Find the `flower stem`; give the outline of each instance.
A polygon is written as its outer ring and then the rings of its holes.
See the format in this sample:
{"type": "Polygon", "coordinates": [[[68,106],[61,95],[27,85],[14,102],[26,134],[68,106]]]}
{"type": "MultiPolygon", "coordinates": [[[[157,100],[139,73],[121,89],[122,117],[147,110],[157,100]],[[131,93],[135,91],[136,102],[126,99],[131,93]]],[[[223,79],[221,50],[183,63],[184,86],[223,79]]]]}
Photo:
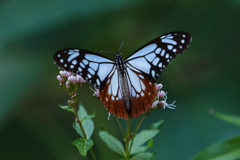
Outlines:
{"type": "Polygon", "coordinates": [[[130,155],[133,143],[135,136],[137,131],[140,118],[141,117],[138,117],[135,127],[134,131],[131,142],[129,150],[129,155],[130,155]]]}
{"type": "Polygon", "coordinates": [[[84,139],[88,139],[87,138],[86,134],[82,126],[81,122],[78,117],[76,117],[76,121],[77,121],[80,127],[84,137],[84,139]]]}
{"type": "Polygon", "coordinates": [[[126,157],[127,159],[130,158],[129,146],[129,142],[131,138],[130,135],[131,137],[131,118],[129,118],[126,122],[126,152],[125,150],[126,154],[126,157]]]}
{"type": "Polygon", "coordinates": [[[94,160],[97,160],[93,151],[91,147],[90,150],[90,151],[94,160]]]}
{"type": "MultiPolygon", "coordinates": [[[[87,136],[82,126],[82,124],[78,116],[77,112],[78,108],[77,110],[76,106],[74,102],[73,110],[75,115],[75,120],[79,125],[83,134],[85,140],[86,138],[87,140],[87,136]]],[[[94,160],[97,160],[95,155],[91,147],[90,150],[90,151],[94,160]]]]}
{"type": "Polygon", "coordinates": [[[139,129],[143,121],[146,117],[146,113],[141,120],[138,126],[137,125],[137,130],[136,131],[139,129]]]}
{"type": "Polygon", "coordinates": [[[124,138],[126,139],[126,136],[124,132],[121,124],[118,118],[116,116],[116,119],[120,128],[122,133],[123,133],[124,138]]]}

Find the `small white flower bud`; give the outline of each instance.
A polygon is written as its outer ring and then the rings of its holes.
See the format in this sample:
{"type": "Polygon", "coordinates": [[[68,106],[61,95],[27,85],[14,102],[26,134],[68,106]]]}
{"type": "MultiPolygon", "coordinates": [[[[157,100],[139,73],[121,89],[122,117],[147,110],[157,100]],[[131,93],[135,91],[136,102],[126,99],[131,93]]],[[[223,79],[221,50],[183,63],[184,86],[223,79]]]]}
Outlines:
{"type": "Polygon", "coordinates": [[[156,84],[155,87],[156,87],[156,91],[158,91],[162,89],[163,85],[160,83],[161,84],[156,84]]]}
{"type": "Polygon", "coordinates": [[[160,100],[164,97],[165,93],[164,91],[158,91],[157,96],[158,99],[160,100]]]}
{"type": "Polygon", "coordinates": [[[68,80],[69,84],[74,84],[75,85],[77,81],[76,82],[76,77],[72,75],[68,77],[68,80]]]}

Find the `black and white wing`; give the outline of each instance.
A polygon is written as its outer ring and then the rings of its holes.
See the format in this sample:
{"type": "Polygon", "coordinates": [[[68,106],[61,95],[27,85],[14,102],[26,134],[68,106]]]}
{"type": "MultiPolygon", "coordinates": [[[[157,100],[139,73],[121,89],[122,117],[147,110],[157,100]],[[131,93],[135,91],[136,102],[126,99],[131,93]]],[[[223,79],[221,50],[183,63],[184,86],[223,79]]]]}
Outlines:
{"type": "Polygon", "coordinates": [[[113,70],[116,70],[115,63],[115,62],[108,58],[94,52],[81,49],[71,48],[67,48],[69,49],[63,49],[59,51],[55,54],[53,58],[55,63],[63,69],[80,75],[86,80],[101,90],[105,87],[108,80],[112,75],[114,73],[113,70]]]}
{"type": "Polygon", "coordinates": [[[155,83],[155,81],[161,73],[176,56],[184,52],[189,45],[192,39],[190,35],[186,32],[179,31],[175,32],[168,33],[154,39],[138,49],[126,59],[127,65],[132,71],[140,73],[142,75],[150,81],[155,83]]]}

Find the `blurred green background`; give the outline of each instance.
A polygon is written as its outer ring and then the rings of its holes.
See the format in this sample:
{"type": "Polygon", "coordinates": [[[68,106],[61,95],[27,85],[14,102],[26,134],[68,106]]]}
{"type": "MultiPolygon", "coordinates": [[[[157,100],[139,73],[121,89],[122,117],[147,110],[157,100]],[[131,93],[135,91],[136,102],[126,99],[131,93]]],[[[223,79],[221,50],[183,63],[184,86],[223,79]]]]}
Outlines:
{"type": "MultiPolygon", "coordinates": [[[[108,0],[97,1],[75,0],[61,0],[55,1],[41,0],[37,1],[29,0],[1,0],[0,5],[0,85],[1,89],[0,104],[0,154],[1,160],[13,160],[17,159],[34,160],[65,160],[92,159],[90,152],[88,157],[82,157],[71,143],[75,139],[79,137],[72,127],[74,119],[73,114],[59,108],[58,104],[67,105],[68,96],[66,91],[58,85],[56,77],[59,71],[53,63],[52,57],[55,52],[63,48],[74,47],[90,50],[117,51],[124,40],[125,42],[121,50],[125,58],[143,44],[165,33],[173,31],[187,31],[192,35],[193,40],[186,52],[182,55],[176,58],[160,76],[157,82],[164,85],[163,90],[168,91],[168,102],[176,101],[177,108],[173,110],[169,109],[159,109],[145,119],[141,129],[147,128],[150,124],[161,119],[165,120],[161,132],[154,139],[154,146],[148,151],[157,153],[156,159],[167,160],[184,160],[192,158],[199,151],[212,144],[240,134],[240,129],[219,120],[209,113],[209,109],[214,109],[223,113],[240,115],[239,96],[240,68],[239,64],[240,54],[240,2],[236,0],[217,0],[213,1],[203,0],[168,0],[163,1],[145,0],[132,1],[124,0],[108,0]]],[[[96,127],[92,138],[95,142],[94,150],[99,160],[112,160],[120,157],[109,149],[97,135],[102,124],[113,136],[123,139],[114,116],[107,120],[107,112],[100,102],[92,96],[93,92],[89,89],[90,85],[86,84],[79,91],[79,97],[89,114],[97,108],[97,116],[93,119],[96,127]]],[[[112,59],[112,54],[105,54],[112,59]]]]}

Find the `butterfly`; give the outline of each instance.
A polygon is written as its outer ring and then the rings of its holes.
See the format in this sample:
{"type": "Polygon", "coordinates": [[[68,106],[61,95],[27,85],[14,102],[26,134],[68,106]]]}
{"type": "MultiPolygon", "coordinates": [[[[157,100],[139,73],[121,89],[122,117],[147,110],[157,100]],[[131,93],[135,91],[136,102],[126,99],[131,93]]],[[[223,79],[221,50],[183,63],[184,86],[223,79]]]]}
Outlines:
{"type": "Polygon", "coordinates": [[[155,81],[162,72],[175,57],[185,51],[192,39],[190,35],[186,32],[179,31],[175,32],[171,32],[158,37],[147,43],[134,52],[125,59],[123,58],[121,53],[114,53],[115,60],[114,61],[104,56],[94,52],[82,49],[72,48],[63,49],[55,53],[53,58],[55,63],[63,69],[80,75],[86,80],[99,89],[100,95],[100,100],[102,103],[111,114],[124,119],[135,118],[146,112],[152,105],[153,100],[156,96],[155,81]]]}

